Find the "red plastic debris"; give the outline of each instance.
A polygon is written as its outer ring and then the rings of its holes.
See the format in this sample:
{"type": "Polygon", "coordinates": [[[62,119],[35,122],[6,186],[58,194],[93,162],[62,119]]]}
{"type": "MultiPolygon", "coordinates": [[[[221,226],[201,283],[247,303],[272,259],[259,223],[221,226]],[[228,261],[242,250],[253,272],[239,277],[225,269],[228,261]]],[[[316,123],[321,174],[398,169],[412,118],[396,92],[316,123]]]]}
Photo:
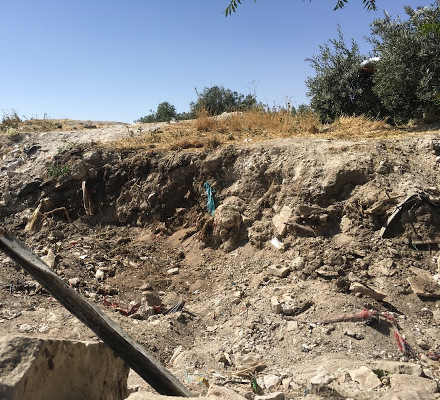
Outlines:
{"type": "Polygon", "coordinates": [[[141,305],[141,302],[137,303],[134,305],[128,310],[121,308],[117,302],[113,302],[113,303],[109,301],[105,298],[103,298],[103,301],[106,306],[111,307],[115,309],[115,311],[120,312],[122,315],[129,316],[137,312],[141,305]]]}

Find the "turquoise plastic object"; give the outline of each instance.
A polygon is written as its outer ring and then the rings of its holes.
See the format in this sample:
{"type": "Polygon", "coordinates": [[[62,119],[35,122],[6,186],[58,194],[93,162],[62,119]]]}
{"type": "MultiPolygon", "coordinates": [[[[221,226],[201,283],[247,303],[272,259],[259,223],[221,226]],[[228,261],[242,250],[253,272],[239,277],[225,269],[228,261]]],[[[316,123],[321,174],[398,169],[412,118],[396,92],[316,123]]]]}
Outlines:
{"type": "Polygon", "coordinates": [[[216,207],[215,202],[215,192],[213,188],[211,186],[209,182],[205,182],[204,184],[204,188],[205,188],[208,200],[207,201],[207,207],[210,214],[210,215],[214,215],[216,207]]]}

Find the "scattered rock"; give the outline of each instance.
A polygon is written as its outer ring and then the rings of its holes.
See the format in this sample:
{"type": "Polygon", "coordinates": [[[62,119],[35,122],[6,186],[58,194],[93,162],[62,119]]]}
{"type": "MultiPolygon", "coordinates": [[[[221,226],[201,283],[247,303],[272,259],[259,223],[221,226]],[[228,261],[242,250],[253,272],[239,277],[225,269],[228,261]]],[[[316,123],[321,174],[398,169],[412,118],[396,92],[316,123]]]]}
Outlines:
{"type": "Polygon", "coordinates": [[[95,274],[95,278],[99,281],[100,281],[105,279],[105,273],[102,269],[98,269],[95,274]]]}
{"type": "Polygon", "coordinates": [[[434,280],[429,272],[423,269],[415,267],[411,267],[410,269],[414,276],[406,278],[410,285],[413,292],[420,297],[429,298],[435,298],[440,297],[440,285],[434,280]]]}
{"type": "Polygon", "coordinates": [[[248,369],[260,364],[261,362],[261,356],[255,353],[249,353],[245,354],[237,353],[234,358],[234,362],[237,369],[237,370],[241,370],[248,369]]]}
{"type": "Polygon", "coordinates": [[[363,366],[355,370],[349,370],[348,372],[352,380],[358,382],[362,388],[362,389],[366,390],[370,390],[374,389],[378,387],[382,384],[381,381],[375,373],[370,369],[364,366],[363,366]]]}
{"type": "Polygon", "coordinates": [[[276,375],[265,375],[261,378],[258,378],[257,380],[259,384],[263,389],[267,389],[269,390],[275,387],[279,384],[281,383],[281,377],[280,377],[276,375]]]}
{"type": "Polygon", "coordinates": [[[422,376],[422,367],[417,364],[405,362],[391,361],[381,361],[376,364],[375,369],[383,370],[392,374],[404,374],[418,376],[422,376]]]}
{"type": "Polygon", "coordinates": [[[357,282],[355,282],[350,285],[350,291],[354,293],[358,293],[369,296],[376,300],[383,300],[387,295],[376,290],[366,286],[364,284],[357,282]]]}
{"type": "Polygon", "coordinates": [[[284,248],[284,244],[278,240],[278,239],[274,237],[273,239],[272,237],[270,244],[271,242],[272,246],[279,250],[285,249],[284,248]]]}
{"type": "Polygon", "coordinates": [[[361,333],[357,332],[350,328],[346,328],[344,331],[344,335],[351,337],[357,340],[362,340],[364,339],[364,335],[361,333]]]}
{"type": "Polygon", "coordinates": [[[303,257],[298,256],[291,260],[289,264],[291,270],[294,271],[300,271],[304,269],[306,264],[305,265],[305,261],[303,257]]]}
{"type": "Polygon", "coordinates": [[[177,267],[169,269],[167,271],[168,276],[169,275],[175,275],[179,274],[179,268],[177,267]]]}
{"type": "Polygon", "coordinates": [[[438,390],[438,386],[436,381],[425,378],[418,376],[402,374],[395,374],[390,376],[390,385],[392,389],[396,389],[402,392],[409,391],[415,391],[421,396],[426,399],[431,398],[438,390]]]}
{"type": "Polygon", "coordinates": [[[68,282],[70,286],[76,288],[74,287],[78,287],[80,282],[80,278],[76,277],[74,278],[70,278],[68,281],[68,282]]]}
{"type": "Polygon", "coordinates": [[[32,326],[28,325],[30,324],[23,323],[25,324],[21,324],[18,329],[20,333],[31,333],[33,330],[32,326]]]}
{"type": "Polygon", "coordinates": [[[40,258],[49,266],[49,268],[53,269],[55,265],[56,259],[56,257],[52,249],[48,248],[47,252],[48,253],[40,258]]]}
{"type": "Polygon", "coordinates": [[[331,374],[326,371],[322,370],[309,381],[309,384],[315,386],[322,386],[327,385],[334,381],[336,378],[335,376],[331,374]]]}
{"type": "Polygon", "coordinates": [[[287,225],[291,216],[293,211],[291,207],[287,206],[283,206],[279,214],[275,215],[272,220],[275,227],[275,231],[278,236],[281,237],[285,236],[285,235],[287,231],[287,225]]]}
{"type": "Polygon", "coordinates": [[[277,264],[275,264],[268,267],[268,273],[275,276],[282,278],[284,278],[288,276],[290,272],[290,268],[288,267],[277,264]]]}
{"type": "Polygon", "coordinates": [[[271,312],[277,314],[281,314],[282,312],[282,306],[277,297],[276,296],[272,296],[274,297],[271,297],[271,303],[270,308],[271,306],[271,312]]]}
{"type": "Polygon", "coordinates": [[[154,306],[161,305],[162,303],[160,296],[159,296],[155,293],[150,291],[146,291],[142,293],[142,302],[149,306],[154,306]]]}

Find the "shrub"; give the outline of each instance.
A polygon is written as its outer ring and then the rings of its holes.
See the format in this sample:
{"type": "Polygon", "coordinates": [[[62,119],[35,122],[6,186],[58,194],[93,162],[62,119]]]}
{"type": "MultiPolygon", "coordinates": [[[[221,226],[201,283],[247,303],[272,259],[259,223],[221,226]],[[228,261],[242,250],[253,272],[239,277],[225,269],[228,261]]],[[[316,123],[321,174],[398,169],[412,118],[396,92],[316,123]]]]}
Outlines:
{"type": "Polygon", "coordinates": [[[439,106],[435,104],[435,100],[440,94],[440,31],[433,29],[427,31],[424,27],[440,22],[440,0],[436,0],[430,7],[420,7],[415,10],[410,7],[405,7],[405,11],[408,17],[407,21],[393,20],[386,12],[384,18],[375,20],[371,25],[372,35],[370,41],[373,45],[375,51],[381,58],[378,64],[373,78],[375,91],[381,100],[388,114],[397,122],[406,122],[412,118],[420,118],[428,114],[439,113],[439,106]]]}
{"type": "Polygon", "coordinates": [[[13,110],[9,113],[3,111],[2,121],[0,125],[0,130],[7,132],[10,129],[16,129],[19,127],[19,123],[22,122],[21,118],[19,117],[17,111],[13,110]]]}
{"type": "Polygon", "coordinates": [[[308,94],[311,98],[311,108],[319,113],[323,122],[330,122],[343,115],[367,115],[371,117],[382,118],[391,117],[396,123],[403,123],[414,118],[437,118],[440,114],[440,69],[439,56],[440,30],[435,28],[440,25],[440,0],[436,0],[430,7],[419,7],[415,10],[410,7],[404,7],[408,17],[407,21],[393,20],[386,12],[384,18],[375,20],[371,25],[371,36],[368,40],[373,46],[373,53],[380,57],[373,71],[367,73],[360,69],[360,62],[366,58],[360,54],[358,45],[353,41],[348,49],[338,28],[339,38],[320,46],[320,54],[308,59],[315,71],[317,76],[307,79],[308,94]]]}
{"type": "Polygon", "coordinates": [[[201,94],[196,91],[198,99],[190,104],[191,112],[195,115],[203,109],[207,111],[210,116],[220,115],[224,112],[240,111],[247,110],[253,107],[257,104],[255,96],[249,94],[246,96],[237,92],[226,89],[222,86],[213,86],[209,88],[206,86],[201,94]]]}
{"type": "Polygon", "coordinates": [[[142,117],[135,121],[136,122],[144,123],[161,122],[168,122],[177,117],[175,107],[168,102],[161,102],[157,107],[156,113],[151,110],[149,115],[142,117]]]}
{"type": "Polygon", "coordinates": [[[311,108],[319,114],[323,122],[330,122],[342,115],[358,115],[365,114],[376,116],[380,111],[380,101],[372,90],[372,82],[371,75],[360,73],[360,64],[366,58],[360,54],[358,44],[352,39],[351,48],[347,47],[339,27],[338,28],[338,39],[333,39],[319,47],[320,54],[307,59],[316,72],[316,77],[306,79],[307,95],[311,97],[311,108]]]}

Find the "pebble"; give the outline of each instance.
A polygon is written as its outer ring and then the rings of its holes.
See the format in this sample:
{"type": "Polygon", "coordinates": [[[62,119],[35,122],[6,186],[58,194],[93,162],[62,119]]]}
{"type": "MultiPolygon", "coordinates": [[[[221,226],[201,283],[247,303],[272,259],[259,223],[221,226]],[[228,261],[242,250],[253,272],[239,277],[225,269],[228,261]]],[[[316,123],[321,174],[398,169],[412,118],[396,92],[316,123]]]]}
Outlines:
{"type": "Polygon", "coordinates": [[[45,333],[49,331],[49,327],[45,325],[41,325],[38,329],[38,332],[41,333],[45,333]]]}
{"type": "Polygon", "coordinates": [[[344,335],[351,337],[357,340],[362,340],[364,339],[364,335],[361,333],[359,333],[349,328],[348,328],[344,330],[344,335]]]}
{"type": "Polygon", "coordinates": [[[175,275],[179,274],[179,268],[177,267],[169,269],[167,271],[168,276],[169,275],[175,275]]]}
{"type": "Polygon", "coordinates": [[[283,278],[287,277],[290,273],[290,268],[288,267],[277,264],[276,264],[268,267],[268,273],[274,276],[281,277],[279,278],[283,278]]]}
{"type": "Polygon", "coordinates": [[[20,325],[18,329],[21,333],[28,333],[32,332],[33,328],[28,324],[25,323],[25,324],[20,325]]]}
{"type": "Polygon", "coordinates": [[[290,269],[294,271],[298,271],[302,270],[305,266],[305,261],[303,257],[299,256],[297,257],[296,257],[290,261],[290,269]]]}
{"type": "Polygon", "coordinates": [[[281,381],[281,377],[276,375],[266,375],[262,378],[260,386],[262,386],[262,387],[270,390],[272,388],[278,385],[281,381]]]}
{"type": "Polygon", "coordinates": [[[74,278],[72,278],[68,280],[70,286],[71,285],[72,287],[76,287],[78,286],[80,282],[80,278],[76,277],[74,278]]]}
{"type": "Polygon", "coordinates": [[[281,314],[282,312],[282,307],[278,300],[279,299],[275,296],[272,296],[271,299],[271,303],[270,308],[271,306],[271,312],[277,314],[281,314]]]}
{"type": "Polygon", "coordinates": [[[309,383],[314,386],[320,386],[327,385],[334,381],[337,378],[326,371],[322,370],[316,375],[311,379],[309,383]]]}
{"type": "Polygon", "coordinates": [[[100,280],[104,280],[105,276],[105,272],[103,270],[99,269],[98,269],[95,274],[95,276],[98,281],[100,280]]]}
{"type": "Polygon", "coordinates": [[[301,347],[301,351],[306,352],[310,352],[312,350],[311,346],[310,346],[306,344],[302,344],[301,347]]]}

